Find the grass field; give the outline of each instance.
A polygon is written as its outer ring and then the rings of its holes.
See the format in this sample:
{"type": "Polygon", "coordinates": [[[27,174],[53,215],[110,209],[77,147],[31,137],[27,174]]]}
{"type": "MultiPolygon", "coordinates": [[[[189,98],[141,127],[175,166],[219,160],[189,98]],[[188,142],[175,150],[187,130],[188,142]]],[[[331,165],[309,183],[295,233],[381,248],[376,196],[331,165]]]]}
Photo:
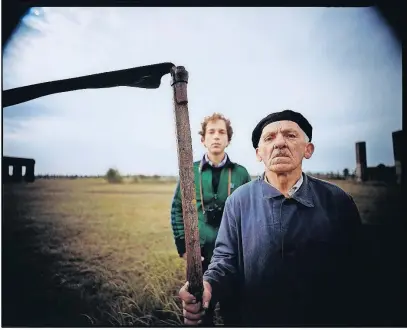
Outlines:
{"type": "MultiPolygon", "coordinates": [[[[38,180],[32,184],[3,185],[2,243],[3,247],[3,311],[2,315],[3,325],[32,326],[68,326],[153,325],[158,326],[177,325],[182,323],[180,304],[177,298],[177,293],[185,278],[185,262],[177,256],[170,225],[169,212],[175,183],[139,183],[109,184],[101,179],[84,179],[70,180],[59,179],[55,180],[38,180]]],[[[365,223],[377,224],[389,220],[389,209],[394,210],[396,192],[383,185],[358,185],[350,182],[339,181],[335,182],[354,196],[365,223]]]]}

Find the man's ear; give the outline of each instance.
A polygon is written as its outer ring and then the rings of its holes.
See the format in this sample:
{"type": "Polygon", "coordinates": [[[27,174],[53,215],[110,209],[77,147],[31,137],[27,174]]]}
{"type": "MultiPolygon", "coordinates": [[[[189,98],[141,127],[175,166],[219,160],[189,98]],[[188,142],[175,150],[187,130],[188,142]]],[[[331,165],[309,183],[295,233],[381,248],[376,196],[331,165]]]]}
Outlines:
{"type": "Polygon", "coordinates": [[[259,148],[256,148],[256,158],[258,162],[261,162],[262,160],[260,153],[259,148]]]}
{"type": "Polygon", "coordinates": [[[205,137],[201,136],[201,143],[206,147],[204,143],[204,138],[205,137]]]}
{"type": "Polygon", "coordinates": [[[310,159],[314,152],[315,148],[316,147],[312,144],[314,143],[307,143],[306,147],[305,148],[305,152],[304,156],[306,159],[310,159]]]}

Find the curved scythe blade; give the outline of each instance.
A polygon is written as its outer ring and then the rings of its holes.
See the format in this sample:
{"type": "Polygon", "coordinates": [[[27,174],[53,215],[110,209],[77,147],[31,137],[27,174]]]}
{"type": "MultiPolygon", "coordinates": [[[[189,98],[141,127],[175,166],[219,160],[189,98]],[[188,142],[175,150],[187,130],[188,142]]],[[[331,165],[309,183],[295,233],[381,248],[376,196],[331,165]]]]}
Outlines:
{"type": "Polygon", "coordinates": [[[36,84],[20,87],[3,91],[2,95],[3,107],[11,106],[37,98],[52,94],[84,89],[89,89],[106,88],[122,86],[143,88],[150,89],[155,89],[160,86],[162,76],[169,73],[174,64],[167,62],[127,69],[96,74],[36,84]]]}

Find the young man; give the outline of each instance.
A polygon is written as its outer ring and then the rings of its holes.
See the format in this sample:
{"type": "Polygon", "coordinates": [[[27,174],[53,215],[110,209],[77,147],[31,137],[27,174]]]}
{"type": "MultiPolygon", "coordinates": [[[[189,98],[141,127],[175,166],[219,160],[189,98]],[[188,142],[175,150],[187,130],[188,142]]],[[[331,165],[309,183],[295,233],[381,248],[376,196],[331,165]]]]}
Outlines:
{"type": "MultiPolygon", "coordinates": [[[[200,236],[201,252],[203,259],[203,272],[207,269],[212,256],[215,242],[222,217],[223,210],[226,199],[240,186],[252,180],[245,167],[231,161],[225,150],[230,143],[233,135],[233,130],[230,121],[221,114],[215,113],[205,118],[201,125],[201,141],[207,151],[201,160],[194,162],[194,168],[199,231],[200,236]]],[[[171,214],[171,222],[176,246],[179,256],[186,259],[186,252],[180,187],[178,182],[172,203],[171,214]]]]}
{"type": "MultiPolygon", "coordinates": [[[[204,276],[203,307],[207,306],[209,301],[221,299],[222,307],[227,306],[230,313],[224,317],[224,324],[230,326],[283,326],[350,325],[361,307],[358,298],[357,244],[361,226],[361,219],[357,208],[351,196],[336,185],[305,175],[302,170],[302,161],[311,157],[314,150],[312,140],[312,126],[301,114],[290,110],[270,114],[258,123],[252,134],[252,141],[258,161],[263,161],[265,168],[263,176],[238,189],[227,201],[212,260],[204,276]]],[[[180,291],[180,296],[183,301],[185,323],[190,325],[198,323],[203,314],[201,307],[188,292],[186,283],[180,291]]]]}

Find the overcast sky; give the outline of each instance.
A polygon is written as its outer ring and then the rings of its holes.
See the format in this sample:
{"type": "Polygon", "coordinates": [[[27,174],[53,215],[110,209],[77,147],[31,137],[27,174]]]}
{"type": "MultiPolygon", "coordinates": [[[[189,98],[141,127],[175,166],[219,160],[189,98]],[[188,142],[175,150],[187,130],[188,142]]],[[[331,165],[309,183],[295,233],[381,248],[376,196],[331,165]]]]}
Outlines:
{"type": "MultiPolygon", "coordinates": [[[[3,54],[3,89],[36,83],[163,62],[172,62],[186,67],[190,76],[188,87],[190,119],[195,160],[201,157],[204,151],[198,133],[203,117],[217,111],[230,118],[235,132],[231,145],[227,150],[231,160],[245,165],[251,174],[260,174],[263,166],[256,162],[254,150],[251,145],[251,132],[259,120],[270,113],[288,108],[301,112],[312,123],[315,152],[311,159],[303,162],[305,171],[342,171],[345,167],[355,169],[355,141],[366,141],[368,166],[375,166],[379,164],[394,165],[391,133],[402,128],[402,75],[401,50],[388,28],[373,10],[367,8],[37,8],[27,15],[3,54]]],[[[3,109],[3,155],[35,158],[37,173],[74,174],[104,174],[109,167],[117,167],[122,173],[176,175],[178,168],[170,75],[165,75],[160,89],[150,90],[123,87],[98,90],[84,90],[52,95],[3,109]]]]}

